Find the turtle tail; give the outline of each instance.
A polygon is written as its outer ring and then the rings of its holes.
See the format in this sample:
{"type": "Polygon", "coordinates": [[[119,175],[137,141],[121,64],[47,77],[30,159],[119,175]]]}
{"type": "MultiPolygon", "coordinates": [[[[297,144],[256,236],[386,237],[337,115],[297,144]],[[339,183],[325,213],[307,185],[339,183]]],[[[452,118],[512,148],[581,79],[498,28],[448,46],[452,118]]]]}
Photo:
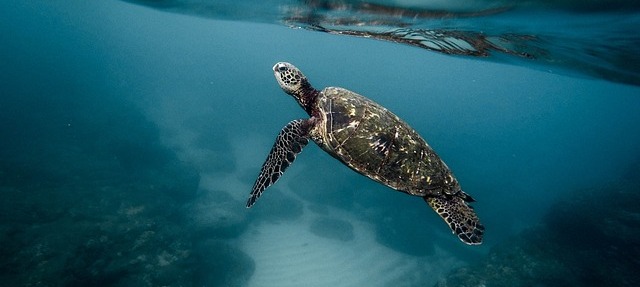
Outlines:
{"type": "Polygon", "coordinates": [[[461,191],[459,194],[452,196],[428,197],[422,197],[435,212],[447,223],[454,234],[457,235],[460,240],[469,245],[477,245],[482,243],[483,236],[485,227],[480,222],[473,208],[466,202],[470,202],[474,201],[472,197],[461,191]]]}

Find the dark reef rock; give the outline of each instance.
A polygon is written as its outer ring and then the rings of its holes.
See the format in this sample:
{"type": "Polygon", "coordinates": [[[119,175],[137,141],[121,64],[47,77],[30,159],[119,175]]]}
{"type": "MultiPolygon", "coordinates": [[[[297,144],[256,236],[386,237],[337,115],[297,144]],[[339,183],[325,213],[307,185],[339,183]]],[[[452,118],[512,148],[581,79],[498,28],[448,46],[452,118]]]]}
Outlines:
{"type": "Polygon", "coordinates": [[[11,126],[0,123],[12,140],[0,142],[0,241],[0,283],[5,286],[186,286],[193,282],[193,271],[188,267],[193,260],[192,253],[193,235],[185,226],[185,217],[180,208],[182,204],[194,198],[199,182],[199,174],[189,165],[179,161],[176,155],[161,143],[158,129],[137,110],[120,98],[102,94],[73,94],[73,87],[56,93],[44,92],[39,99],[50,104],[41,104],[25,95],[24,100],[5,103],[0,109],[4,113],[15,109],[22,112],[11,114],[11,126]],[[14,127],[17,121],[24,125],[14,127]]]}
{"type": "Polygon", "coordinates": [[[62,279],[64,283],[73,286],[152,286],[181,284],[190,280],[191,276],[190,272],[186,272],[192,259],[191,242],[189,237],[181,236],[182,230],[174,226],[164,228],[156,227],[147,229],[137,228],[126,233],[122,234],[106,231],[98,232],[93,236],[84,235],[81,242],[67,258],[62,274],[62,279]]]}
{"type": "Polygon", "coordinates": [[[349,222],[342,220],[326,217],[315,219],[309,228],[312,233],[318,236],[331,239],[343,241],[349,241],[354,239],[353,226],[349,222]]]}
{"type": "Polygon", "coordinates": [[[517,287],[534,286],[581,286],[570,284],[575,281],[574,275],[570,273],[567,265],[563,258],[559,257],[558,247],[549,245],[545,242],[546,238],[540,238],[540,234],[535,231],[529,231],[511,239],[508,244],[494,248],[486,259],[478,265],[458,269],[447,276],[446,281],[439,282],[438,287],[450,286],[513,286],[517,287]]]}
{"type": "Polygon", "coordinates": [[[625,182],[598,189],[580,190],[554,205],[545,217],[544,222],[537,227],[532,228],[494,248],[486,259],[481,263],[454,271],[437,286],[636,286],[640,286],[640,215],[640,184],[636,182],[625,182]]]}

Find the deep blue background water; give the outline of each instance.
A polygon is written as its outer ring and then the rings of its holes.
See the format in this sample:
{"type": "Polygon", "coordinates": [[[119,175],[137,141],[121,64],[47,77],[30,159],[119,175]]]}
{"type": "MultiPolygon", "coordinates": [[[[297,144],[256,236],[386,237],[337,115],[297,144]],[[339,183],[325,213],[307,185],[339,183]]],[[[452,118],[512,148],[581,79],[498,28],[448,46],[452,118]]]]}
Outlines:
{"type": "MultiPolygon", "coordinates": [[[[270,228],[259,217],[273,217],[288,209],[338,210],[329,212],[348,222],[367,222],[380,232],[380,226],[395,225],[398,236],[388,233],[377,240],[411,260],[436,246],[460,264],[479,261],[492,247],[505,243],[521,231],[539,224],[554,202],[584,188],[605,188],[625,177],[640,155],[640,89],[603,80],[569,77],[528,68],[436,54],[413,48],[370,40],[335,36],[265,24],[220,21],[170,14],[116,1],[5,1],[0,4],[0,185],[2,189],[2,277],[19,285],[34,285],[37,280],[62,280],[60,284],[143,284],[131,274],[146,274],[141,264],[117,258],[147,255],[152,258],[166,246],[186,259],[164,278],[154,275],[150,285],[232,284],[269,285],[247,275],[246,281],[215,281],[204,267],[193,276],[195,261],[220,271],[229,266],[192,255],[233,247],[251,256],[245,237],[270,228]],[[474,206],[488,230],[482,247],[463,246],[421,200],[390,190],[356,174],[310,144],[279,183],[266,192],[254,208],[246,210],[243,203],[277,132],[290,120],[306,117],[296,103],[279,89],[270,69],[278,61],[290,61],[302,69],[316,87],[342,86],[380,102],[412,125],[453,169],[464,189],[478,201],[474,206]],[[202,226],[182,223],[201,210],[197,203],[209,193],[222,192],[226,208],[235,216],[245,217],[232,236],[210,233],[192,239],[202,226]],[[164,239],[150,242],[145,249],[129,246],[144,237],[146,220],[153,223],[155,235],[164,239]],[[103,242],[117,259],[91,250],[103,242]],[[106,279],[82,275],[104,272],[106,279]],[[131,272],[110,272],[114,265],[131,272]],[[219,239],[214,245],[200,244],[212,238],[219,239]],[[28,267],[29,272],[15,272],[16,266],[28,267]],[[69,258],[86,257],[80,264],[69,258]]],[[[262,267],[257,259],[256,272],[262,267]]]]}

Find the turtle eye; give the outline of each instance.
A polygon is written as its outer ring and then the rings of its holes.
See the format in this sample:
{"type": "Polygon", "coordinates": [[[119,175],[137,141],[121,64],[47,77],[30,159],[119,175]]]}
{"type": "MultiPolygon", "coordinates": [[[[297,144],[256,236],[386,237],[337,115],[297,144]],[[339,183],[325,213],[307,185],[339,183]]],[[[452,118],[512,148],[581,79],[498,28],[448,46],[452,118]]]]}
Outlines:
{"type": "Polygon", "coordinates": [[[281,66],[279,66],[278,69],[280,72],[283,72],[287,70],[287,67],[283,65],[281,66]]]}

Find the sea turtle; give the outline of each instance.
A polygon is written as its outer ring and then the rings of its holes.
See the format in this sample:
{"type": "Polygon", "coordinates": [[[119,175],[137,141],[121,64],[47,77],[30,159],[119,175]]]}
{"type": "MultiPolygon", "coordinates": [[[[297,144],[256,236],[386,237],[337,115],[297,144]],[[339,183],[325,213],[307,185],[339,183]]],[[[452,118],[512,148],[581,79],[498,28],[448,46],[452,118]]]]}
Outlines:
{"type": "Polygon", "coordinates": [[[284,92],[292,96],[309,115],[310,119],[300,119],[289,122],[278,135],[253,187],[246,206],[251,207],[267,187],[275,183],[311,139],[323,150],[355,171],[393,189],[423,198],[445,221],[460,240],[467,244],[476,245],[482,242],[484,227],[468,202],[474,202],[473,198],[464,192],[448,167],[416,131],[390,111],[371,100],[351,91],[336,87],[327,87],[321,91],[314,89],[301,71],[290,63],[280,62],[273,67],[274,75],[284,92]]]}

